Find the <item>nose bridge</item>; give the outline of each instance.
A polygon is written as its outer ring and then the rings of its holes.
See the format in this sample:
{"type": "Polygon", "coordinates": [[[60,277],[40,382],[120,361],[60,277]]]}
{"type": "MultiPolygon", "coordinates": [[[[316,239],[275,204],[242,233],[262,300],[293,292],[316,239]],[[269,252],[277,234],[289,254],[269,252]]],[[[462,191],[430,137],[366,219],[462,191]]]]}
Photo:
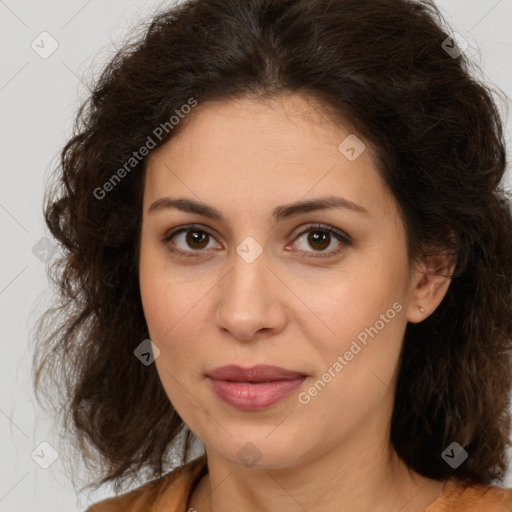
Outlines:
{"type": "Polygon", "coordinates": [[[276,279],[267,266],[269,262],[261,246],[253,239],[246,239],[236,247],[231,270],[220,284],[221,288],[217,312],[217,322],[219,328],[227,329],[237,338],[248,339],[261,329],[277,328],[284,318],[279,303],[277,286],[272,285],[271,281],[276,279]]]}
{"type": "Polygon", "coordinates": [[[259,293],[264,292],[266,278],[269,271],[267,267],[268,263],[268,256],[263,246],[252,236],[246,236],[235,248],[232,258],[232,270],[228,279],[230,290],[230,295],[250,296],[259,293]]]}
{"type": "MultiPolygon", "coordinates": [[[[236,253],[233,257],[233,266],[227,281],[227,289],[225,290],[224,301],[231,302],[231,307],[236,306],[239,315],[246,316],[250,313],[254,316],[257,312],[265,303],[269,301],[267,286],[267,275],[269,271],[267,267],[268,260],[262,250],[259,252],[251,242],[243,242],[236,248],[236,253]]],[[[236,309],[230,309],[234,312],[236,309]]]]}

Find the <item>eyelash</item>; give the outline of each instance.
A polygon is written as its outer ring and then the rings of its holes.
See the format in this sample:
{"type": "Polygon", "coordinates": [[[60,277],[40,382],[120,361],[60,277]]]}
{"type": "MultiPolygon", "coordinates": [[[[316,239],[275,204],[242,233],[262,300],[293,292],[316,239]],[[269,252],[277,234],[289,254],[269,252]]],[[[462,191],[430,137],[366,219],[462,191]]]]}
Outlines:
{"type": "MultiPolygon", "coordinates": [[[[343,243],[341,247],[322,254],[317,254],[306,257],[310,258],[329,258],[337,255],[345,249],[345,246],[350,246],[352,242],[349,236],[343,233],[338,231],[331,227],[318,224],[314,224],[309,226],[303,231],[297,235],[296,239],[312,231],[318,231],[328,233],[333,236],[339,241],[343,243]]],[[[207,234],[210,237],[215,238],[211,232],[198,225],[189,225],[180,228],[164,236],[162,242],[166,245],[177,235],[183,232],[187,232],[194,231],[207,234]]],[[[189,251],[185,252],[180,250],[168,249],[172,252],[176,254],[180,257],[198,257],[204,250],[189,251]],[[197,254],[188,254],[188,252],[192,252],[197,254]]],[[[302,252],[310,252],[308,251],[299,251],[302,252]]]]}

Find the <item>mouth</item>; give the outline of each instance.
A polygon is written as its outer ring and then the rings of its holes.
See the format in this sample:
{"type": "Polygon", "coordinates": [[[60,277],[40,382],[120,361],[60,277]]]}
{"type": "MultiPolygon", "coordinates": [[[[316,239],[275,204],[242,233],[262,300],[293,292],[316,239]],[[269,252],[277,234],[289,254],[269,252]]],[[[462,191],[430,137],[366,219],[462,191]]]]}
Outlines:
{"type": "Polygon", "coordinates": [[[240,382],[263,383],[277,381],[291,380],[306,376],[306,373],[288,370],[280,367],[268,365],[257,365],[246,369],[236,365],[229,365],[217,368],[207,374],[208,377],[217,380],[240,382]]]}
{"type": "Polygon", "coordinates": [[[307,377],[304,373],[284,369],[279,367],[266,365],[257,365],[247,369],[234,365],[230,365],[215,369],[207,374],[213,390],[222,401],[237,409],[247,411],[257,411],[266,409],[288,397],[294,391],[301,386],[307,377]]]}

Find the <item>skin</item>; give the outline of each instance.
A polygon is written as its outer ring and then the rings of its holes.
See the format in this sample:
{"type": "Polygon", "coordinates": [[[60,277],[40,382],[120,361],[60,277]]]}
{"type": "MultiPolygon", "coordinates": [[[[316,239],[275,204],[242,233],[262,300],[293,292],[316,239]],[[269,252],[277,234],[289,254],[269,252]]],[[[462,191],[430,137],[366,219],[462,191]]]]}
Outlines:
{"type": "Polygon", "coordinates": [[[428,479],[408,469],[397,457],[388,439],[399,355],[407,322],[420,322],[435,310],[448,290],[449,280],[426,272],[427,268],[451,273],[456,262],[440,255],[413,265],[408,260],[404,226],[396,201],[377,172],[370,144],[361,137],[367,148],[355,161],[348,160],[337,147],[353,130],[327,117],[317,103],[295,94],[285,94],[265,102],[248,98],[200,104],[186,117],[184,129],[148,157],[144,187],[140,261],[140,290],[150,337],[161,351],[155,362],[163,387],[182,419],[205,445],[209,473],[195,486],[189,505],[200,512],[234,510],[285,511],[422,511],[440,495],[444,483],[428,479]],[[221,401],[213,391],[205,372],[228,363],[247,367],[257,364],[271,364],[309,375],[299,391],[263,411],[240,411],[221,401]],[[357,335],[372,325],[397,302],[402,308],[307,405],[299,402],[298,395],[311,387],[350,347],[357,335]],[[342,197],[368,209],[366,214],[342,208],[305,213],[273,223],[269,215],[276,206],[331,195],[342,197]],[[148,213],[149,206],[164,196],[186,198],[209,204],[221,212],[225,222],[169,208],[148,213]],[[316,223],[332,227],[351,237],[349,245],[328,234],[325,244],[307,242],[318,230],[309,226],[316,223]],[[213,235],[187,241],[185,232],[164,243],[165,234],[193,222],[213,235]],[[235,250],[250,235],[264,251],[250,264],[235,250]],[[262,456],[253,467],[245,466],[236,455],[250,441],[262,456]],[[342,251],[327,258],[313,256],[338,249],[342,251]],[[170,248],[190,254],[197,257],[178,257],[170,248]]]}

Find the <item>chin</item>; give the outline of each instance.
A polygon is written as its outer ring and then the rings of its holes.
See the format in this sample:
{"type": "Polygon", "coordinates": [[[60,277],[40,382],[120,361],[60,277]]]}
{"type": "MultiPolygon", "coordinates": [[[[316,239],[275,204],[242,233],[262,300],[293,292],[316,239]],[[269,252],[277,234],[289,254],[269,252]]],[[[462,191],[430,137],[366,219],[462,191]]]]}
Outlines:
{"type": "Polygon", "coordinates": [[[227,439],[227,443],[219,446],[218,441],[211,446],[216,453],[231,463],[250,468],[268,469],[275,468],[287,467],[291,465],[301,457],[301,453],[297,452],[299,441],[294,440],[294,436],[290,436],[290,432],[283,429],[284,436],[279,436],[277,432],[271,432],[276,427],[269,428],[266,426],[257,431],[252,426],[250,430],[235,432],[227,426],[227,429],[234,437],[227,439]]]}

